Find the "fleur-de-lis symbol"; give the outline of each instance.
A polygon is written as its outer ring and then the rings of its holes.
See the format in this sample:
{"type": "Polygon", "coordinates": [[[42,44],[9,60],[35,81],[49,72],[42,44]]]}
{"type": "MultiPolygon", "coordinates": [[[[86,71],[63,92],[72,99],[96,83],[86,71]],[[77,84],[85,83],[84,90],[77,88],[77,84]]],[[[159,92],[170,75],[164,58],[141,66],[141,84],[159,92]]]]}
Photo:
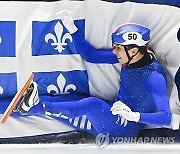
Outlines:
{"type": "Polygon", "coordinates": [[[0,37],[0,45],[2,42],[2,37],[0,37]]]}
{"type": "Polygon", "coordinates": [[[68,44],[65,42],[67,38],[68,40],[69,38],[70,42],[72,42],[72,38],[70,34],[68,33],[67,33],[62,36],[63,31],[63,27],[61,23],[58,21],[55,26],[54,29],[54,33],[55,31],[56,37],[54,34],[50,33],[48,33],[45,37],[45,41],[47,44],[49,40],[50,40],[54,41],[50,44],[53,46],[55,46],[55,48],[53,49],[58,50],[59,54],[60,53],[66,48],[62,47],[68,44]]]}
{"type": "Polygon", "coordinates": [[[3,94],[3,90],[4,91],[2,87],[0,85],[0,94],[3,94]]]}
{"type": "Polygon", "coordinates": [[[76,90],[76,86],[74,84],[70,84],[65,87],[66,81],[65,77],[61,74],[57,77],[57,83],[58,87],[57,87],[54,85],[49,85],[47,88],[47,92],[50,94],[51,91],[55,91],[55,94],[54,95],[62,94],[66,94],[71,93],[68,91],[72,89],[74,92],[76,90]]]}

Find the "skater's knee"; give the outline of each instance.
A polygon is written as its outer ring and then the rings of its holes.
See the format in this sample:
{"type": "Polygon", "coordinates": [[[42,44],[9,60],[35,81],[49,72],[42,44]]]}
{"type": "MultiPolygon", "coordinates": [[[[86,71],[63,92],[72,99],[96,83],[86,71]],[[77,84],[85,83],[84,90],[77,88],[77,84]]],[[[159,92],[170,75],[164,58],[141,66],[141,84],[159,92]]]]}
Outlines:
{"type": "Polygon", "coordinates": [[[89,111],[93,112],[98,111],[100,110],[102,106],[103,100],[100,99],[96,97],[90,97],[88,101],[88,103],[89,111]]]}

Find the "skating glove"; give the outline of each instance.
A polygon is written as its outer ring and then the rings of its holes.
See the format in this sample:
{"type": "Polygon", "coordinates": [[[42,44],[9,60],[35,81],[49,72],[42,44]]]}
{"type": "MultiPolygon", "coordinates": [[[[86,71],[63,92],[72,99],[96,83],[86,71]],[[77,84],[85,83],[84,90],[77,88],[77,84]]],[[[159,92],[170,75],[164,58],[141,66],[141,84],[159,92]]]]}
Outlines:
{"type": "Polygon", "coordinates": [[[66,28],[70,34],[71,34],[75,33],[78,29],[75,25],[72,17],[68,11],[66,10],[64,10],[62,11],[56,14],[58,14],[58,15],[61,19],[63,24],[66,28]]]}
{"type": "Polygon", "coordinates": [[[119,115],[125,118],[126,120],[131,121],[138,122],[140,119],[140,113],[138,112],[133,112],[127,105],[120,101],[118,101],[114,103],[110,110],[111,111],[113,115],[119,115]]]}

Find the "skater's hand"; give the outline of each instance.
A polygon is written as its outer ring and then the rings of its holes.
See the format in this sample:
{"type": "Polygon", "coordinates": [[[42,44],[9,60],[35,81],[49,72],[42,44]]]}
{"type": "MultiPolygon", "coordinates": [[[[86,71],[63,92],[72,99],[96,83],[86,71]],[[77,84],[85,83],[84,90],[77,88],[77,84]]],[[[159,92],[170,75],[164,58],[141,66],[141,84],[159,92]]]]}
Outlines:
{"type": "Polygon", "coordinates": [[[71,34],[75,33],[78,29],[75,25],[72,17],[69,12],[70,11],[65,10],[60,11],[59,13],[57,13],[59,17],[60,18],[61,18],[63,24],[70,34],[71,34]]]}
{"type": "Polygon", "coordinates": [[[120,101],[116,101],[118,102],[115,102],[111,108],[110,112],[111,111],[113,115],[119,115],[125,118],[126,120],[131,121],[138,122],[140,119],[140,113],[138,112],[133,112],[127,105],[120,101]]]}

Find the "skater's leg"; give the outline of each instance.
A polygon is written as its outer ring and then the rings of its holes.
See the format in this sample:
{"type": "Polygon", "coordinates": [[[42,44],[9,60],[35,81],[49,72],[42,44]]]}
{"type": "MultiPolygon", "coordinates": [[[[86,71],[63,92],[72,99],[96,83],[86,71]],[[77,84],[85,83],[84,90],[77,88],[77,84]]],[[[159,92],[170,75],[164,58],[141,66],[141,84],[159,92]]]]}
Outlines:
{"type": "Polygon", "coordinates": [[[57,114],[62,113],[62,114],[67,116],[70,118],[80,117],[84,115],[86,115],[98,133],[103,132],[107,132],[113,136],[120,136],[124,130],[124,125],[120,125],[119,123],[116,123],[117,119],[117,116],[112,115],[111,111],[110,110],[111,106],[107,104],[107,103],[100,99],[95,97],[89,97],[91,98],[86,98],[79,101],[73,102],[68,102],[48,103],[44,103],[46,107],[45,110],[51,113],[57,114]]]}
{"type": "Polygon", "coordinates": [[[96,109],[97,104],[102,102],[105,103],[104,101],[99,99],[95,97],[88,97],[90,98],[85,98],[81,100],[77,101],[61,102],[53,102],[55,103],[49,102],[43,102],[44,108],[45,106],[44,110],[53,114],[57,114],[62,113],[62,114],[67,116],[71,118],[79,117],[84,115],[88,115],[96,109]]]}

